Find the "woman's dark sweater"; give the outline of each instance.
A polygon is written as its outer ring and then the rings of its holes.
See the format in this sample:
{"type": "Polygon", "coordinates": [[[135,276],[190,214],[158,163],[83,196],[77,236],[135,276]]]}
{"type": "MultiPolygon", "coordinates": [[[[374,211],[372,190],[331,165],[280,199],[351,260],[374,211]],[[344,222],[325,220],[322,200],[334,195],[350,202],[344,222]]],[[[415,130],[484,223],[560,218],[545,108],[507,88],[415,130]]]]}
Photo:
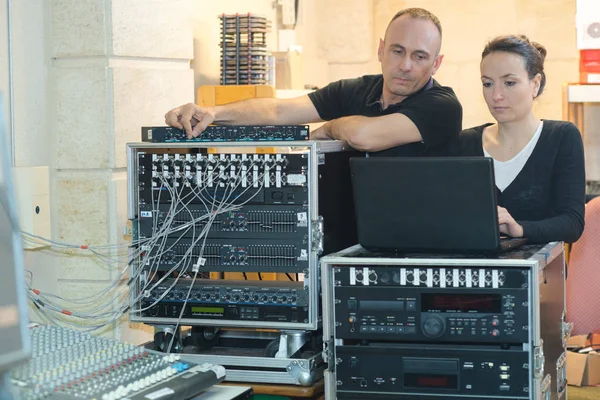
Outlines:
{"type": "MultiPolygon", "coordinates": [[[[585,192],[586,188],[584,154],[581,135],[576,126],[569,122],[544,120],[540,137],[532,153],[523,168],[507,188],[502,192],[497,189],[498,205],[507,209],[511,215],[523,228],[524,236],[534,243],[543,243],[553,241],[574,242],[581,236],[584,226],[585,192]]],[[[493,124],[486,124],[462,131],[450,148],[450,156],[483,156],[482,136],[484,128],[493,124]]]]}

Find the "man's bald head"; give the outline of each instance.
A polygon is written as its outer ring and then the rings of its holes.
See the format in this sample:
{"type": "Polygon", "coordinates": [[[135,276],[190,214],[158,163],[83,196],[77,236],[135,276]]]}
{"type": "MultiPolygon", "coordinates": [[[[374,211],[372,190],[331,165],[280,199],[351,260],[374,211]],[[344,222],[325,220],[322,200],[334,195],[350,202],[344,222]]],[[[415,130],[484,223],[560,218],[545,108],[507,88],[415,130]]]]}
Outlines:
{"type": "Polygon", "coordinates": [[[440,53],[441,47],[441,26],[439,20],[427,10],[416,8],[410,8],[398,12],[391,20],[386,30],[385,39],[379,41],[378,58],[381,64],[384,85],[382,93],[383,101],[385,105],[397,103],[420,90],[427,84],[440,67],[443,57],[440,53]]]}
{"type": "Polygon", "coordinates": [[[420,8],[408,8],[400,11],[394,15],[387,27],[385,33],[384,40],[388,39],[387,38],[390,27],[395,20],[405,15],[417,19],[428,20],[432,22],[435,26],[439,34],[440,42],[440,49],[438,49],[438,54],[441,47],[442,29],[441,24],[438,18],[433,14],[427,10],[420,8]]]}

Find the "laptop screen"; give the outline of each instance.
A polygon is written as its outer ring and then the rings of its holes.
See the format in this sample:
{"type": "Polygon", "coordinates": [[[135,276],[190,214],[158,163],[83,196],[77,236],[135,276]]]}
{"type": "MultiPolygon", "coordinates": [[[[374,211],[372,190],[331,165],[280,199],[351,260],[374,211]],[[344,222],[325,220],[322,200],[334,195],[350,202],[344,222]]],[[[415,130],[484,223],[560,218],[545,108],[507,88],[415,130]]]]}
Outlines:
{"type": "Polygon", "coordinates": [[[476,157],[444,158],[401,158],[351,158],[351,167],[359,243],[364,247],[371,250],[416,251],[494,251],[500,249],[493,165],[491,158],[476,157]]]}

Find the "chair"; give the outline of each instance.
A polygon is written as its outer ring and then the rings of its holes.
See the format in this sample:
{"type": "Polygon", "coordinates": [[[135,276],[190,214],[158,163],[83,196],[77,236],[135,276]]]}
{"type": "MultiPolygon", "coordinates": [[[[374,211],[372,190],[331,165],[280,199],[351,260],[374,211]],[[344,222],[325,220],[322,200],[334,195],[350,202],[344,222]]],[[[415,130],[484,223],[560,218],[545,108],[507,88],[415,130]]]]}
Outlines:
{"type": "Polygon", "coordinates": [[[567,320],[574,323],[573,334],[586,334],[600,329],[600,197],[596,197],[587,203],[585,213],[585,229],[580,239],[572,245],[569,258],[568,277],[566,282],[567,320]]]}

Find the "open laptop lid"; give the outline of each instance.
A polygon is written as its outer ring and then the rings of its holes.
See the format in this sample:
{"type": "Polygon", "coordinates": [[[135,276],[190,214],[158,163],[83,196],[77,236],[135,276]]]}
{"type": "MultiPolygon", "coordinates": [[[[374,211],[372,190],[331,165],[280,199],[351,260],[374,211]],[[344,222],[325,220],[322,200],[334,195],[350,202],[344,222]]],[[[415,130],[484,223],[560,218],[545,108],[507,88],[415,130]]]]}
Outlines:
{"type": "Polygon", "coordinates": [[[354,158],[350,159],[359,243],[366,249],[389,251],[494,252],[500,250],[500,237],[497,220],[496,191],[492,159],[480,157],[442,158],[354,158]]]}

